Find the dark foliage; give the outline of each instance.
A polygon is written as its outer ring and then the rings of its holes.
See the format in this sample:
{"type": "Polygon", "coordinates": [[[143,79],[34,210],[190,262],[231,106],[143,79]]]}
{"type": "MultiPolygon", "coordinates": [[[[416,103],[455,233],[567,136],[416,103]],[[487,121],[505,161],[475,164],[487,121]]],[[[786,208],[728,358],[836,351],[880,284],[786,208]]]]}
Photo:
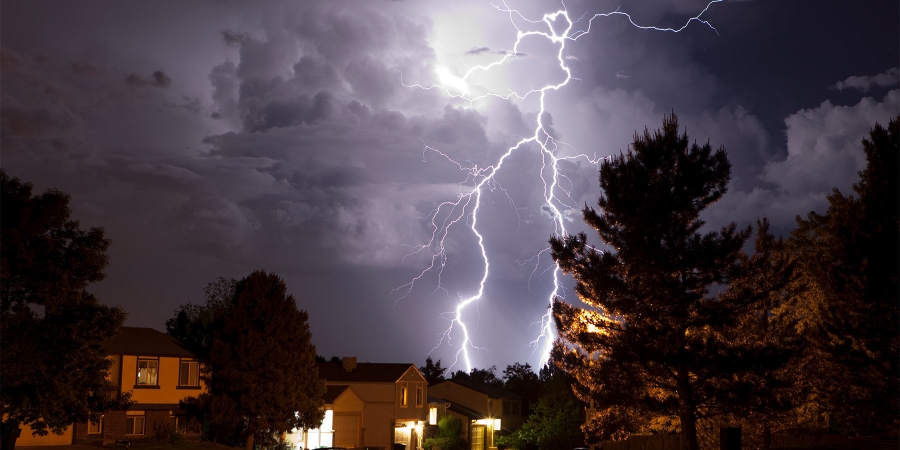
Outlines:
{"type": "Polygon", "coordinates": [[[128,396],[120,396],[114,386],[105,379],[110,366],[103,345],[123,323],[126,313],[120,309],[106,306],[85,290],[89,283],[102,280],[108,259],[106,251],[110,244],[101,228],[82,229],[78,221],[70,219],[69,195],[53,189],[39,195],[32,195],[32,185],[10,177],[0,169],[0,191],[2,195],[2,213],[0,255],[0,365],[2,416],[2,447],[13,448],[21,424],[28,424],[36,435],[46,435],[49,431],[60,433],[70,424],[98,418],[107,409],[122,409],[129,404],[128,396]]]}
{"type": "Polygon", "coordinates": [[[862,142],[868,164],[853,188],[858,197],[844,196],[837,188],[828,196],[829,208],[825,214],[810,212],[805,220],[797,216],[798,227],[792,234],[790,245],[801,261],[800,274],[802,293],[792,307],[799,323],[799,329],[810,345],[797,368],[807,374],[805,403],[800,411],[801,425],[826,431],[865,434],[897,430],[900,412],[900,311],[898,276],[900,236],[900,115],[885,128],[877,123],[862,142]]]}
{"type": "Polygon", "coordinates": [[[315,364],[316,348],[312,345],[307,312],[298,310],[293,296],[286,294],[286,285],[277,275],[258,270],[235,284],[221,278],[207,288],[207,304],[202,307],[187,305],[176,311],[175,317],[167,323],[172,335],[199,330],[193,345],[198,345],[203,377],[210,392],[201,396],[199,403],[216,427],[239,426],[245,448],[251,449],[255,438],[268,436],[297,428],[315,428],[322,422],[324,402],[321,398],[325,391],[324,382],[319,379],[315,364]]]}
{"type": "Polygon", "coordinates": [[[418,367],[421,373],[429,385],[433,385],[446,379],[445,375],[448,371],[448,369],[441,367],[441,360],[433,361],[431,357],[427,357],[426,362],[424,366],[418,367]]]}
{"type": "Polygon", "coordinates": [[[461,370],[457,371],[452,374],[451,379],[456,380],[465,380],[472,381],[499,388],[503,388],[503,381],[495,375],[497,370],[496,366],[492,366],[486,369],[473,368],[467,373],[461,370]]]}
{"type": "MultiPolygon", "coordinates": [[[[690,145],[686,134],[679,135],[675,114],[665,119],[661,130],[636,136],[631,150],[602,164],[599,179],[604,194],[598,201],[600,212],[586,206],[583,219],[594,228],[609,251],[600,251],[588,244],[585,234],[551,239],[553,257],[576,281],[576,291],[586,310],[557,300],[554,304],[554,315],[561,338],[553,353],[565,369],[577,379],[577,393],[584,401],[593,400],[601,422],[593,425],[603,439],[647,427],[655,417],[675,417],[680,423],[684,449],[697,449],[697,419],[743,411],[747,404],[765,404],[769,392],[760,388],[769,373],[784,365],[791,352],[772,340],[746,337],[741,324],[766,315],[775,291],[784,286],[761,284],[753,272],[769,265],[745,256],[741,250],[752,229],[738,230],[733,223],[717,231],[701,233],[700,213],[725,194],[731,170],[724,149],[713,151],[710,145],[690,145]]],[[[757,242],[774,241],[762,229],[757,242]]]]}

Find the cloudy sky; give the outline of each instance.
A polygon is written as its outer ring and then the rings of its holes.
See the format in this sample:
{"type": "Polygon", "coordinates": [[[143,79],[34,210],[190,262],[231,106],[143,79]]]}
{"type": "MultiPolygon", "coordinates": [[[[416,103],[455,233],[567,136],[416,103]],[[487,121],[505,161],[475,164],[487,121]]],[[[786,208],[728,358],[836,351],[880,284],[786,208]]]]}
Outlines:
{"type": "MultiPolygon", "coordinates": [[[[563,34],[569,22],[562,15],[548,25],[540,19],[564,6],[558,1],[509,1],[510,14],[488,1],[227,1],[167,2],[43,1],[3,2],[0,58],[0,161],[9,174],[33,183],[38,191],[54,187],[71,194],[73,215],[86,226],[102,226],[112,241],[107,279],[91,288],[105,302],[128,310],[127,325],[160,328],[180,303],[203,301],[202,288],[218,276],[241,278],[257,268],[276,272],[308,313],[319,354],[360,357],[360,361],[423,363],[428,354],[457,369],[540,361],[546,339],[535,345],[553,286],[553,266],[545,250],[557,216],[568,231],[581,231],[578,208],[598,198],[596,167],[588,160],[626,151],[635,131],[658,128],[664,115],[674,110],[691,138],[726,148],[734,170],[729,194],[705,214],[710,227],[768,216],[779,233],[789,233],[796,215],[826,208],[825,196],[834,186],[847,193],[865,163],[859,141],[873,125],[900,113],[898,3],[893,0],[856,1],[786,0],[726,1],[711,5],[701,19],[678,33],[635,28],[624,15],[598,16],[577,39],[554,42],[536,35],[524,38],[512,57],[518,30],[563,34]],[[573,79],[545,96],[542,119],[549,154],[533,141],[508,150],[535,133],[541,96],[508,97],[566,81],[561,60],[573,79]],[[551,207],[541,176],[550,181],[556,157],[560,181],[551,207]],[[470,68],[505,59],[505,63],[460,79],[470,68]],[[482,294],[453,322],[457,305],[483,290],[482,294]],[[480,196],[471,195],[476,183],[483,183],[480,196]],[[463,324],[472,343],[464,346],[463,324]]],[[[637,25],[677,29],[705,8],[706,2],[690,0],[566,1],[574,37],[596,13],[626,12],[637,25]]]]}

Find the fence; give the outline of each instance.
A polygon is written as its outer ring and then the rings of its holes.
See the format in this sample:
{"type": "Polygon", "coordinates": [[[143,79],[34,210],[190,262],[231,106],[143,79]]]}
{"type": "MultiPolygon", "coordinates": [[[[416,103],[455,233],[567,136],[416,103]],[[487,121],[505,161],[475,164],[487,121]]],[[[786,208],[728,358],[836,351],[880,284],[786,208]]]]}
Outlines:
{"type": "Polygon", "coordinates": [[[680,434],[673,434],[669,435],[632,435],[627,440],[619,441],[604,441],[602,448],[604,450],[681,450],[681,438],[680,434]]]}

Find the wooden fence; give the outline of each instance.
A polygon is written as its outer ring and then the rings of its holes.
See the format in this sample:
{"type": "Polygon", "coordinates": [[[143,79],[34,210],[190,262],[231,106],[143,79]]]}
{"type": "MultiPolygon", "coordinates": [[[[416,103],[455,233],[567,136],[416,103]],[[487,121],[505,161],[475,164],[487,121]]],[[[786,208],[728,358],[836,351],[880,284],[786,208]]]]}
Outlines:
{"type": "Polygon", "coordinates": [[[602,445],[602,450],[681,450],[681,436],[678,434],[670,435],[633,435],[622,441],[605,441],[602,445]]]}

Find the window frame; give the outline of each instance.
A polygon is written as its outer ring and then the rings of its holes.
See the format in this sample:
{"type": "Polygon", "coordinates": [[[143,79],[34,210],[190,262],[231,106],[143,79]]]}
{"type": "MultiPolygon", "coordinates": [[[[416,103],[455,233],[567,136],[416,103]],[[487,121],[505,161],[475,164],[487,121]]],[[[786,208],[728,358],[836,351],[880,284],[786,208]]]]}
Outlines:
{"type": "Polygon", "coordinates": [[[408,382],[400,382],[400,405],[402,409],[408,407],[408,382]]]}
{"type": "MultiPolygon", "coordinates": [[[[200,389],[199,362],[195,359],[179,359],[179,372],[178,383],[177,388],[184,389],[200,389]],[[195,380],[196,384],[183,384],[184,373],[184,368],[186,364],[190,367],[191,365],[196,367],[195,380]]],[[[188,369],[188,378],[190,378],[190,369],[188,369]]],[[[189,383],[192,380],[188,380],[189,383]]]]}
{"type": "Polygon", "coordinates": [[[144,415],[133,415],[129,416],[126,416],[125,427],[125,432],[126,436],[141,436],[145,434],[146,428],[146,419],[144,415]],[[140,420],[140,433],[135,432],[136,425],[140,420]],[[131,422],[131,426],[129,428],[129,422],[131,422]]]}
{"type": "MultiPolygon", "coordinates": [[[[144,387],[152,388],[159,386],[159,371],[160,361],[158,357],[138,357],[136,362],[135,383],[135,387],[139,388],[144,387]],[[151,363],[155,363],[155,371],[153,379],[153,383],[147,383],[141,382],[141,362],[151,363]]],[[[149,367],[147,367],[148,371],[149,367]]]]}
{"type": "Polygon", "coordinates": [[[87,434],[92,435],[103,434],[103,416],[101,416],[97,422],[89,420],[87,426],[87,434]],[[96,425],[96,431],[93,430],[92,425],[96,425]]]}
{"type": "Polygon", "coordinates": [[[425,395],[423,383],[416,383],[416,407],[423,407],[424,405],[425,395]]]}

